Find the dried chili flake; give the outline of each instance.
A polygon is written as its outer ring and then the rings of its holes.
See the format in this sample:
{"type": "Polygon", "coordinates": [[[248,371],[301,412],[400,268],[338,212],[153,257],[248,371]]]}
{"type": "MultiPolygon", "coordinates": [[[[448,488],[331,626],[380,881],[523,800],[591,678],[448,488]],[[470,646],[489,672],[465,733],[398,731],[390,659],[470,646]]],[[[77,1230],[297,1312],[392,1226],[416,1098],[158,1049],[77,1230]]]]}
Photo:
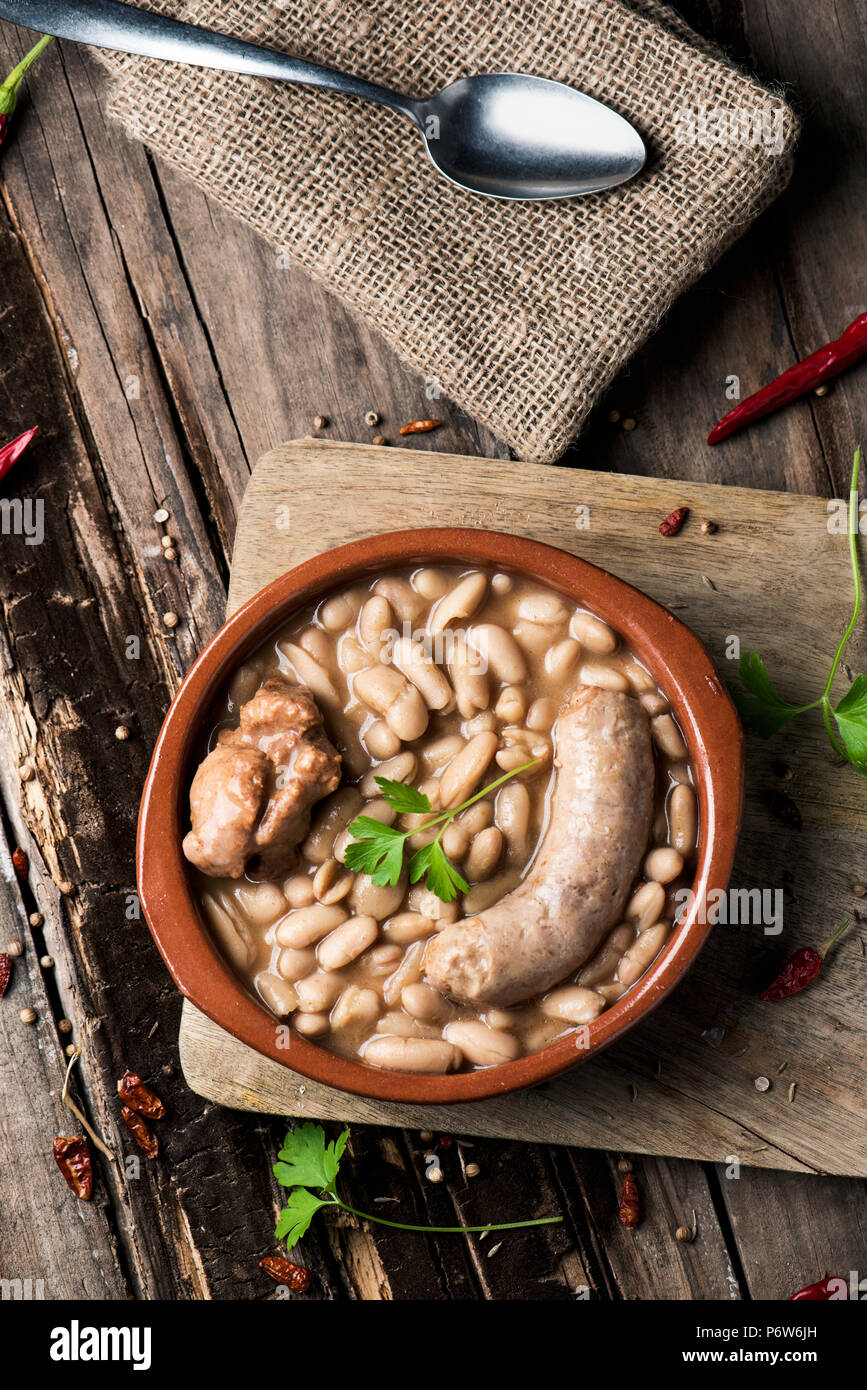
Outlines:
{"type": "Polygon", "coordinates": [[[287,1287],[294,1293],[304,1293],[309,1289],[311,1282],[311,1275],[309,1270],[299,1266],[282,1257],[274,1256],[269,1256],[259,1261],[259,1266],[278,1283],[287,1287]]]}
{"type": "Polygon", "coordinates": [[[86,1141],[82,1136],[67,1137],[55,1136],[53,1143],[53,1151],[54,1157],[69,1187],[80,1200],[89,1200],[92,1194],[93,1184],[92,1164],[86,1141]]]}
{"type": "Polygon", "coordinates": [[[165,1117],[165,1106],[158,1096],[143,1083],[139,1075],[128,1070],[118,1082],[117,1091],[122,1103],[142,1116],[154,1119],[161,1119],[165,1117]]]}
{"type": "Polygon", "coordinates": [[[13,866],[18,877],[21,882],[26,882],[29,870],[29,861],[26,852],[20,847],[16,847],[12,854],[12,860],[13,866]]]}
{"type": "Polygon", "coordinates": [[[144,1118],[127,1105],[121,1105],[121,1114],[124,1122],[138,1145],[146,1155],[149,1160],[157,1157],[159,1150],[158,1139],[144,1118]]]}
{"type": "Polygon", "coordinates": [[[11,975],[11,956],[7,953],[0,953],[0,1000],[4,996],[8,987],[11,975]]]}
{"type": "Polygon", "coordinates": [[[630,1229],[637,1227],[640,1221],[640,1203],[638,1187],[634,1175],[630,1174],[625,1175],[622,1186],[619,1213],[619,1218],[623,1225],[630,1229]]]}
{"type": "Polygon", "coordinates": [[[771,984],[758,995],[761,1001],[778,1001],[789,997],[802,991],[815,980],[820,973],[826,956],[829,951],[850,925],[849,919],[817,948],[809,946],[800,949],[784,964],[771,984]]]}
{"type": "Polygon", "coordinates": [[[788,1301],[829,1301],[842,1300],[848,1298],[848,1286],[846,1280],[840,1277],[827,1277],[796,1292],[788,1301]]]}
{"type": "Polygon", "coordinates": [[[683,506],[672,511],[659,525],[658,529],[661,535],[665,537],[670,537],[676,535],[681,529],[689,514],[689,507],[683,506]]]}
{"type": "Polygon", "coordinates": [[[402,436],[429,432],[442,426],[442,421],[438,419],[415,419],[400,427],[399,434],[402,436]]]}

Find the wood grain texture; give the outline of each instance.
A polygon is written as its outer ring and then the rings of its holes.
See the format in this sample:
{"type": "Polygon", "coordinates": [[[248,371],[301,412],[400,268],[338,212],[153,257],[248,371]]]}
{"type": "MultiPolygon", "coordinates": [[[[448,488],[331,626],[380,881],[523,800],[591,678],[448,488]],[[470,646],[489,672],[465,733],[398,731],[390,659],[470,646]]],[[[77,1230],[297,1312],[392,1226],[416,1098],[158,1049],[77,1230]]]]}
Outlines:
{"type": "MultiPolygon", "coordinates": [[[[135,808],[150,737],[196,648],[221,621],[236,509],[252,459],[279,442],[310,431],[315,414],[326,413],[331,438],[370,440],[363,413],[374,407],[391,438],[407,417],[430,412],[424,384],[305,276],[284,265],[248,231],[105,121],[101,110],[105,78],[90,57],[71,45],[53,45],[29,78],[1,164],[3,299],[0,305],[0,439],[40,422],[43,442],[13,482],[53,499],[54,547],[34,553],[7,540],[0,553],[11,635],[1,659],[13,735],[0,741],[5,813],[32,861],[58,986],[33,1004],[55,1020],[67,1014],[99,1044],[107,1010],[118,1025],[79,1078],[92,1116],[109,1114],[117,1069],[130,1061],[152,1070],[171,1107],[171,1181],[131,1185],[97,1207],[105,1242],[89,1229],[105,1264],[114,1232],[128,1286],[136,1296],[268,1298],[255,1260],[272,1250],[277,1194],[267,1176],[280,1124],[189,1098],[175,1072],[178,1000],[137,926],[117,938],[115,900],[103,894],[111,877],[132,878],[133,818],[109,816],[104,858],[99,833],[79,866],[75,842],[93,813],[75,815],[82,786],[89,804],[135,808]],[[124,567],[148,592],[133,630],[143,636],[147,673],[128,686],[116,655],[128,630],[124,567]],[[148,522],[155,503],[168,497],[170,530],[182,540],[177,577],[161,558],[148,522]],[[169,485],[157,476],[164,423],[148,427],[137,453],[126,422],[133,410],[171,423],[169,485]],[[37,786],[18,782],[19,728],[42,755],[37,786]],[[58,857],[89,909],[76,920],[52,877],[58,857]],[[138,716],[132,726],[140,742],[116,747],[110,739],[114,715],[138,716]],[[157,399],[150,407],[126,401],[126,378],[137,373],[157,399]],[[178,638],[166,639],[159,617],[173,607],[183,618],[178,638]],[[106,535],[121,548],[103,591],[106,535]],[[82,702],[92,674],[106,670],[95,700],[82,702]]],[[[794,181],[784,198],[673,308],[660,330],[617,381],[566,460],[571,466],[842,496],[854,441],[867,430],[866,365],[838,380],[824,400],[807,400],[708,451],[703,436],[728,405],[725,379],[733,372],[746,392],[835,334],[864,307],[863,265],[867,256],[863,0],[837,0],[832,12],[807,0],[681,0],[680,9],[698,27],[753,69],[785,86],[806,120],[794,181]]],[[[419,1213],[452,1204],[481,1220],[525,1209],[528,1193],[567,1212],[569,1245],[535,1243],[526,1263],[523,1237],[493,1257],[466,1256],[462,1242],[348,1228],[309,1232],[300,1256],[315,1271],[311,1298],[571,1298],[579,1285],[596,1298],[728,1297],[730,1272],[744,1298],[779,1297],[827,1272],[867,1268],[863,1182],[744,1168],[736,1182],[709,1166],[659,1158],[635,1163],[642,1186],[647,1163],[665,1184],[648,1191],[647,1217],[659,1257],[642,1255],[644,1228],[630,1245],[610,1235],[616,1184],[603,1153],[476,1139],[482,1177],[466,1184],[454,1148],[443,1158],[444,1184],[423,1181],[425,1144],[417,1133],[358,1127],[352,1137],[351,1191],[358,1204],[388,1192],[419,1213]],[[674,1192],[699,1210],[699,1236],[687,1249],[663,1242],[655,1202],[674,1192]]],[[[46,1193],[46,1211],[61,1187],[57,1222],[38,1220],[39,1198],[13,1220],[5,1186],[0,1204],[0,1265],[38,1271],[59,1263],[69,1270],[70,1292],[96,1291],[73,1224],[82,1219],[44,1146],[42,1105],[26,1171],[34,1192],[46,1193]]],[[[503,457],[506,450],[447,401],[436,402],[446,426],[417,450],[434,448],[503,457]]],[[[35,1091],[51,1080],[27,1066],[3,1068],[5,1114],[29,1113],[35,1091]]],[[[0,24],[0,61],[7,72],[29,47],[31,37],[0,24]]],[[[0,1132],[0,1173],[22,1172],[9,1125],[0,1132]]],[[[25,928],[28,953],[40,954],[39,932],[25,928]]]]}
{"type": "MultiPolygon", "coordinates": [[[[736,1156],[742,1165],[848,1174],[867,1174],[867,1088],[859,1060],[867,1042],[862,996],[867,969],[859,928],[848,936],[813,992],[779,1006],[762,1003],[755,997],[778,957],[816,939],[815,923],[851,913],[867,821],[867,787],[853,772],[838,767],[818,720],[804,722],[786,746],[786,779],[774,772],[781,747],[750,740],[750,774],[743,834],[732,881],[734,889],[782,894],[781,926],[755,918],[717,927],[690,977],[657,1012],[602,1057],[536,1090],[475,1105],[411,1107],[360,1100],[311,1082],[250,1051],[185,1003],[181,1044],[183,1072],[195,1090],[227,1105],[323,1118],[409,1126],[447,1126],[455,1132],[716,1160],[736,1156]],[[770,814],[767,798],[785,789],[805,818],[800,834],[770,814]],[[759,1092],[754,1081],[764,1074],[771,1089],[759,1092]]],[[[256,466],[238,520],[227,611],[231,612],[290,566],[336,544],[393,528],[446,524],[499,529],[559,545],[639,586],[693,627],[734,687],[739,649],[760,648],[781,688],[798,701],[810,699],[823,683],[831,653],[828,637],[846,622],[848,561],[846,533],[829,527],[828,505],[820,498],[551,469],[404,450],[298,441],[269,452],[256,466]],[[792,612],[793,557],[815,577],[809,603],[792,612]],[[660,537],[657,524],[677,504],[691,507],[690,519],[675,539],[660,537]],[[704,517],[719,528],[708,536],[699,527],[704,517]]],[[[866,655],[860,635],[848,656],[857,665],[866,655]]]]}

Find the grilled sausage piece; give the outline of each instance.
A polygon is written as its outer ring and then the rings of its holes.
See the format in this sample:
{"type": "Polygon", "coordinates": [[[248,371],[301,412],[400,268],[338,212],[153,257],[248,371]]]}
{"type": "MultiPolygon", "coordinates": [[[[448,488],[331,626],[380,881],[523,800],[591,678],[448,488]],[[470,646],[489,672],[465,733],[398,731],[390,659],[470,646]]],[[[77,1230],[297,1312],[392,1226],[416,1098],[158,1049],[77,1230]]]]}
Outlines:
{"type": "Polygon", "coordinates": [[[512,892],[483,912],[450,925],[428,943],[424,962],[426,979],[440,991],[466,1002],[508,1006],[529,998],[561,981],[588,959],[620,916],[646,849],[652,814],[654,771],[648,716],[638,701],[622,693],[580,685],[572,691],[560,713],[555,728],[558,775],[547,833],[529,874],[512,892]]]}

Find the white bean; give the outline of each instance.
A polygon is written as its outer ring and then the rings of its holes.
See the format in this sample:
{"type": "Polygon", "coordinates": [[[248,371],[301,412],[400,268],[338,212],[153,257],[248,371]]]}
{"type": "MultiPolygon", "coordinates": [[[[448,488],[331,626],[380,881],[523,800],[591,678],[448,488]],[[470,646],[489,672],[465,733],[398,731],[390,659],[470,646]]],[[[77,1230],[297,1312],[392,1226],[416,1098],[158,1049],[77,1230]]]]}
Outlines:
{"type": "Polygon", "coordinates": [[[617,974],[619,982],[625,986],[630,986],[642,976],[658,954],[669,934],[669,926],[665,923],[658,923],[642,932],[632,946],[625,952],[619,964],[617,974]]]}
{"type": "Polygon", "coordinates": [[[611,666],[596,662],[586,662],[579,668],[578,679],[581,684],[588,685],[626,694],[629,690],[629,683],[625,675],[611,666]]]}
{"type": "Polygon", "coordinates": [[[290,907],[297,908],[311,905],[315,899],[312,880],[307,874],[300,873],[292,875],[283,882],[283,893],[290,907]]]}
{"type": "Polygon", "coordinates": [[[614,652],[618,644],[618,638],[614,631],[601,620],[590,614],[579,610],[574,613],[570,622],[570,633],[589,651],[602,656],[614,652]]]}
{"type": "Polygon", "coordinates": [[[494,712],[488,709],[471,718],[464,721],[461,727],[462,733],[469,740],[480,732],[494,732],[498,723],[494,712]]]}
{"type": "Polygon", "coordinates": [[[656,881],[661,884],[668,884],[677,878],[683,870],[684,864],[683,856],[675,849],[665,846],[652,849],[644,861],[643,871],[646,877],[656,881]]]}
{"type": "Polygon", "coordinates": [[[518,684],[526,678],[527,674],[526,662],[514,637],[505,629],[494,623],[482,623],[468,628],[467,639],[471,648],[478,652],[496,678],[508,684],[518,684]]]}
{"type": "Polygon", "coordinates": [[[550,697],[541,697],[533,701],[526,715],[526,727],[535,732],[549,732],[552,728],[558,715],[558,706],[557,701],[550,697]]]}
{"type": "Polygon", "coordinates": [[[311,626],[304,630],[300,636],[298,645],[304,649],[318,664],[326,669],[332,664],[334,655],[332,645],[325,632],[315,626],[311,626]]]}
{"type": "Polygon", "coordinates": [[[491,580],[491,588],[499,597],[510,592],[514,586],[514,581],[510,575],[503,573],[496,573],[491,580]]]}
{"type": "Polygon", "coordinates": [[[428,984],[421,982],[417,982],[404,987],[400,996],[401,1006],[408,1015],[424,1023],[431,1023],[446,1016],[449,1012],[449,1007],[442,995],[428,984]]]}
{"type": "Polygon", "coordinates": [[[606,1000],[595,991],[577,986],[566,986],[553,991],[541,1001],[541,1011],[548,1017],[578,1024],[590,1022],[600,1014],[605,1007],[606,1000]]]}
{"type": "Polygon", "coordinates": [[[277,969],[282,978],[291,983],[303,978],[316,969],[316,961],[315,952],[309,949],[289,948],[284,948],[279,954],[277,961],[277,969]]]}
{"type": "Polygon", "coordinates": [[[633,690],[639,695],[651,693],[656,693],[656,684],[652,675],[637,661],[630,659],[619,662],[619,668],[628,679],[633,690]]]}
{"type": "Polygon", "coordinates": [[[365,601],[359,613],[357,628],[358,638],[365,649],[372,655],[379,657],[385,638],[384,633],[394,629],[395,624],[394,615],[388,600],[383,596],[375,595],[365,601]]]}
{"type": "Polygon", "coordinates": [[[285,913],[288,903],[277,884],[267,882],[239,884],[235,889],[235,895],[246,919],[256,927],[268,926],[285,913]]]}
{"type": "Polygon", "coordinates": [[[697,837],[698,811],[696,797],[692,787],[684,783],[679,783],[671,792],[668,804],[668,815],[671,845],[687,859],[695,849],[697,837]]]}
{"type": "Polygon", "coordinates": [[[328,631],[337,632],[347,628],[354,620],[357,609],[357,605],[348,594],[335,596],[325,601],[318,610],[318,616],[323,625],[328,631]]]}
{"type": "Polygon", "coordinates": [[[364,1046],[361,1053],[364,1061],[370,1065],[401,1071],[428,1074],[442,1074],[457,1068],[462,1061],[459,1049],[442,1040],[413,1037],[378,1036],[369,1040],[364,1046]]]}
{"type": "Polygon", "coordinates": [[[555,594],[543,591],[536,591],[524,595],[519,601],[517,610],[520,618],[533,622],[549,625],[555,625],[565,622],[569,614],[566,604],[555,594]]]}
{"type": "Polygon", "coordinates": [[[432,568],[425,568],[417,571],[413,574],[411,581],[417,592],[431,603],[444,595],[448,587],[448,580],[442,571],[432,568]]]}
{"type": "Polygon", "coordinates": [[[327,971],[334,971],[344,967],[372,945],[378,935],[378,923],[373,916],[354,916],[340,925],[320,942],[317,948],[317,957],[320,967],[327,971]]]}
{"type": "Polygon", "coordinates": [[[392,825],[397,817],[397,812],[391,804],[380,797],[375,797],[362,806],[362,814],[385,825],[392,825]]]}
{"type": "Polygon", "coordinates": [[[635,928],[632,923],[624,922],[613,929],[597,952],[582,969],[578,977],[578,984],[583,987],[596,987],[613,975],[620,957],[628,949],[635,937],[635,928]]]}
{"type": "Polygon", "coordinates": [[[458,709],[463,718],[469,719],[478,711],[486,710],[490,701],[490,690],[487,675],[478,654],[472,650],[463,634],[458,634],[450,644],[448,656],[448,664],[458,709]]]}
{"type": "Polygon", "coordinates": [[[647,693],[640,696],[640,702],[651,717],[654,717],[666,712],[669,708],[668,703],[663,696],[658,693],[647,693]]]}
{"type": "Polygon", "coordinates": [[[368,874],[358,874],[349,897],[350,904],[355,912],[360,915],[371,915],[381,922],[396,912],[406,892],[406,878],[403,874],[397,885],[375,885],[368,874]]]}
{"type": "Polygon", "coordinates": [[[380,796],[380,789],[376,781],[377,776],[389,780],[408,783],[414,779],[418,762],[416,754],[410,750],[405,751],[373,768],[365,775],[360,784],[361,791],[364,796],[376,798],[380,796]]]}
{"type": "Polygon", "coordinates": [[[361,963],[370,973],[378,976],[391,974],[404,953],[398,944],[384,943],[374,947],[366,954],[361,963]]]}
{"type": "Polygon", "coordinates": [[[330,1025],[328,1013],[295,1013],[292,1020],[292,1025],[297,1033],[305,1037],[318,1037],[330,1032],[330,1025]]]}
{"type": "Polygon", "coordinates": [[[341,992],[345,982],[337,975],[333,973],[318,972],[295,983],[295,988],[298,1001],[298,1010],[303,1013],[314,1013],[327,1012],[333,1005],[341,992]]]}
{"type": "Polygon", "coordinates": [[[423,735],[428,723],[428,709],[418,690],[395,667],[379,665],[358,672],[353,679],[353,694],[376,713],[382,715],[395,734],[403,741],[411,741],[423,735]]]}
{"type": "Polygon", "coordinates": [[[338,663],[342,672],[347,676],[355,674],[369,665],[369,656],[352,633],[346,633],[339,639],[337,651],[338,663]]]}
{"type": "Polygon", "coordinates": [[[463,896],[464,915],[471,916],[483,911],[511,891],[517,884],[520,879],[520,871],[514,867],[502,871],[493,878],[472,886],[469,893],[463,896]]]}
{"type": "Polygon", "coordinates": [[[232,677],[229,687],[229,703],[234,710],[238,710],[240,706],[251,700],[262,682],[261,672],[255,664],[248,664],[240,667],[232,677]]]}
{"type": "Polygon", "coordinates": [[[581,646],[574,638],[566,638],[548,649],[545,655],[545,670],[554,682],[559,683],[565,682],[575,665],[581,653],[581,646]]]}
{"type": "Polygon", "coordinates": [[[374,593],[385,597],[402,623],[407,622],[412,623],[418,618],[424,607],[423,599],[412,586],[408,580],[398,577],[389,577],[378,580],[374,587],[374,593]]]}
{"type": "Polygon", "coordinates": [[[292,911],[277,924],[274,934],[279,945],[299,949],[310,946],[343,922],[349,916],[342,906],[334,905],[314,904],[314,905],[292,911]]]}
{"type": "Polygon", "coordinates": [[[471,1063],[481,1066],[497,1065],[513,1061],[520,1055],[521,1047],[516,1037],[502,1029],[491,1029],[481,1022],[469,1020],[459,1020],[447,1024],[442,1033],[446,1041],[456,1046],[471,1063]]]}
{"type": "Polygon", "coordinates": [[[392,656],[393,664],[417,687],[430,711],[443,710],[453,702],[454,694],[446,677],[425,650],[423,644],[406,637],[401,637],[394,645],[392,656]]]}
{"type": "Polygon", "coordinates": [[[527,711],[527,700],[524,692],[519,686],[506,686],[500,693],[494,708],[495,716],[502,722],[509,724],[518,724],[523,718],[527,711]]]}
{"type": "Polygon", "coordinates": [[[252,949],[240,927],[221,904],[209,894],[205,893],[202,897],[202,903],[212,931],[223,953],[237,970],[242,971],[248,968],[252,959],[252,949]]]}
{"type": "Polygon", "coordinates": [[[361,806],[363,797],[355,787],[342,787],[322,802],[302,847],[302,853],[308,861],[317,865],[323,863],[332,856],[332,849],[337,835],[353,820],[361,806]]]}
{"type": "Polygon", "coordinates": [[[446,808],[458,805],[469,797],[479,784],[497,749],[498,743],[497,735],[492,732],[484,732],[475,736],[441,773],[441,790],[442,806],[446,808]]]}
{"type": "Polygon", "coordinates": [[[442,833],[442,842],[443,848],[448,858],[456,862],[461,862],[469,851],[470,838],[464,826],[456,822],[451,822],[442,833]]]}
{"type": "Polygon", "coordinates": [[[446,903],[430,890],[419,884],[412,888],[407,899],[408,908],[434,921],[438,931],[444,926],[457,920],[460,914],[459,905],[456,900],[446,903]]]}
{"type": "Polygon", "coordinates": [[[354,1025],[373,1022],[379,1015],[381,1004],[380,998],[375,990],[350,984],[343,990],[333,1008],[330,1021],[333,1028],[337,1030],[354,1025]]]}
{"type": "Polygon", "coordinates": [[[428,631],[432,634],[443,632],[451,623],[471,617],[480,606],[487,592],[488,584],[487,578],[480,570],[467,575],[448,593],[443,596],[434,606],[428,619],[428,631]]]}
{"type": "Polygon", "coordinates": [[[328,860],[318,868],[313,880],[313,888],[316,899],[321,903],[328,905],[337,903],[348,894],[354,881],[354,875],[351,871],[343,869],[341,865],[335,858],[328,860]]]}
{"type": "Polygon", "coordinates": [[[513,858],[522,861],[526,858],[529,848],[529,831],[531,804],[528,789],[522,782],[513,781],[500,788],[496,800],[496,822],[506,839],[513,858]]]}
{"type": "Polygon", "coordinates": [[[489,878],[500,859],[503,847],[503,835],[499,828],[492,826],[481,831],[474,837],[464,864],[465,876],[470,883],[475,883],[489,878]]]}
{"type": "Polygon", "coordinates": [[[445,765],[461,750],[466,741],[458,734],[451,734],[438,739],[428,744],[420,751],[420,755],[426,767],[430,770],[434,770],[445,765]]]}
{"type": "Polygon", "coordinates": [[[292,1013],[297,1005],[297,995],[291,984],[272,972],[266,972],[259,973],[254,982],[257,990],[266,1003],[278,1017],[284,1017],[292,1013]]]}
{"type": "Polygon", "coordinates": [[[665,907],[665,890],[660,883],[650,881],[642,884],[635,890],[626,906],[625,915],[626,920],[634,924],[639,933],[658,920],[665,907]]]}
{"type": "Polygon", "coordinates": [[[287,642],[281,645],[281,649],[289,660],[300,683],[311,690],[318,701],[330,707],[340,706],[340,699],[326,668],[300,646],[287,642]]]}
{"type": "Polygon", "coordinates": [[[424,942],[416,942],[407,948],[401,961],[392,974],[385,980],[382,993],[385,1003],[390,1006],[394,1005],[399,998],[402,990],[405,986],[420,979],[422,974],[422,963],[424,947],[424,942]]]}
{"type": "Polygon", "coordinates": [[[399,753],[401,745],[400,740],[383,719],[374,719],[366,726],[361,736],[364,746],[370,757],[378,761],[392,757],[399,753]]]}
{"type": "Polygon", "coordinates": [[[670,714],[661,714],[651,719],[651,732],[654,743],[665,755],[675,761],[687,758],[687,748],[679,729],[673,718],[670,714]]]}
{"type": "Polygon", "coordinates": [[[417,912],[406,911],[397,914],[388,919],[383,926],[383,935],[388,941],[403,945],[408,945],[432,935],[437,929],[436,920],[417,912]]]}
{"type": "Polygon", "coordinates": [[[461,814],[455,823],[462,828],[470,838],[494,823],[494,803],[487,797],[476,802],[461,814]]]}
{"type": "Polygon", "coordinates": [[[513,625],[513,634],[523,649],[537,656],[543,656],[551,644],[551,629],[541,624],[531,622],[527,620],[521,620],[513,625]]]}

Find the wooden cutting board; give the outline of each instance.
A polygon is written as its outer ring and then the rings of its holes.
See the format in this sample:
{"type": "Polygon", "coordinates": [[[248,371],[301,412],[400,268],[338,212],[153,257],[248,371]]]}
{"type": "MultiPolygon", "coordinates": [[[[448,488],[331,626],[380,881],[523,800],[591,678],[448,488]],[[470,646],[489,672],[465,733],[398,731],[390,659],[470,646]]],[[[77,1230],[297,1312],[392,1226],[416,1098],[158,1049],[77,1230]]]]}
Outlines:
{"type": "MultiPolygon", "coordinates": [[[[793,1170],[867,1176],[867,962],[863,926],[857,920],[813,989],[780,1004],[762,1004],[755,996],[779,959],[800,945],[818,942],[859,905],[850,885],[867,879],[867,784],[833,758],[818,718],[805,717],[789,736],[748,741],[748,794],[733,887],[784,890],[785,928],[782,937],[764,936],[762,926],[717,926],[691,974],[651,1018],[598,1059],[530,1092],[454,1107],[407,1106],[360,1099],[319,1085],[250,1050],[185,1002],[180,1035],[182,1070],[196,1093],[231,1107],[298,1116],[635,1151],[793,1170]],[[784,792],[803,816],[799,832],[768,808],[784,792]]],[[[247,489],[237,529],[228,607],[230,613],[276,576],[319,551],[382,530],[444,524],[500,529],[560,546],[614,572],[668,606],[700,635],[728,682],[737,687],[736,648],[760,650],[781,691],[801,703],[816,697],[848,616],[851,590],[845,535],[830,529],[824,499],[304,439],[284,445],[260,459],[247,489]],[[679,504],[691,507],[690,518],[677,539],[660,538],[657,523],[679,504]],[[717,523],[714,534],[701,533],[702,518],[717,523]]],[[[846,657],[856,671],[867,665],[863,632],[846,657]]]]}

